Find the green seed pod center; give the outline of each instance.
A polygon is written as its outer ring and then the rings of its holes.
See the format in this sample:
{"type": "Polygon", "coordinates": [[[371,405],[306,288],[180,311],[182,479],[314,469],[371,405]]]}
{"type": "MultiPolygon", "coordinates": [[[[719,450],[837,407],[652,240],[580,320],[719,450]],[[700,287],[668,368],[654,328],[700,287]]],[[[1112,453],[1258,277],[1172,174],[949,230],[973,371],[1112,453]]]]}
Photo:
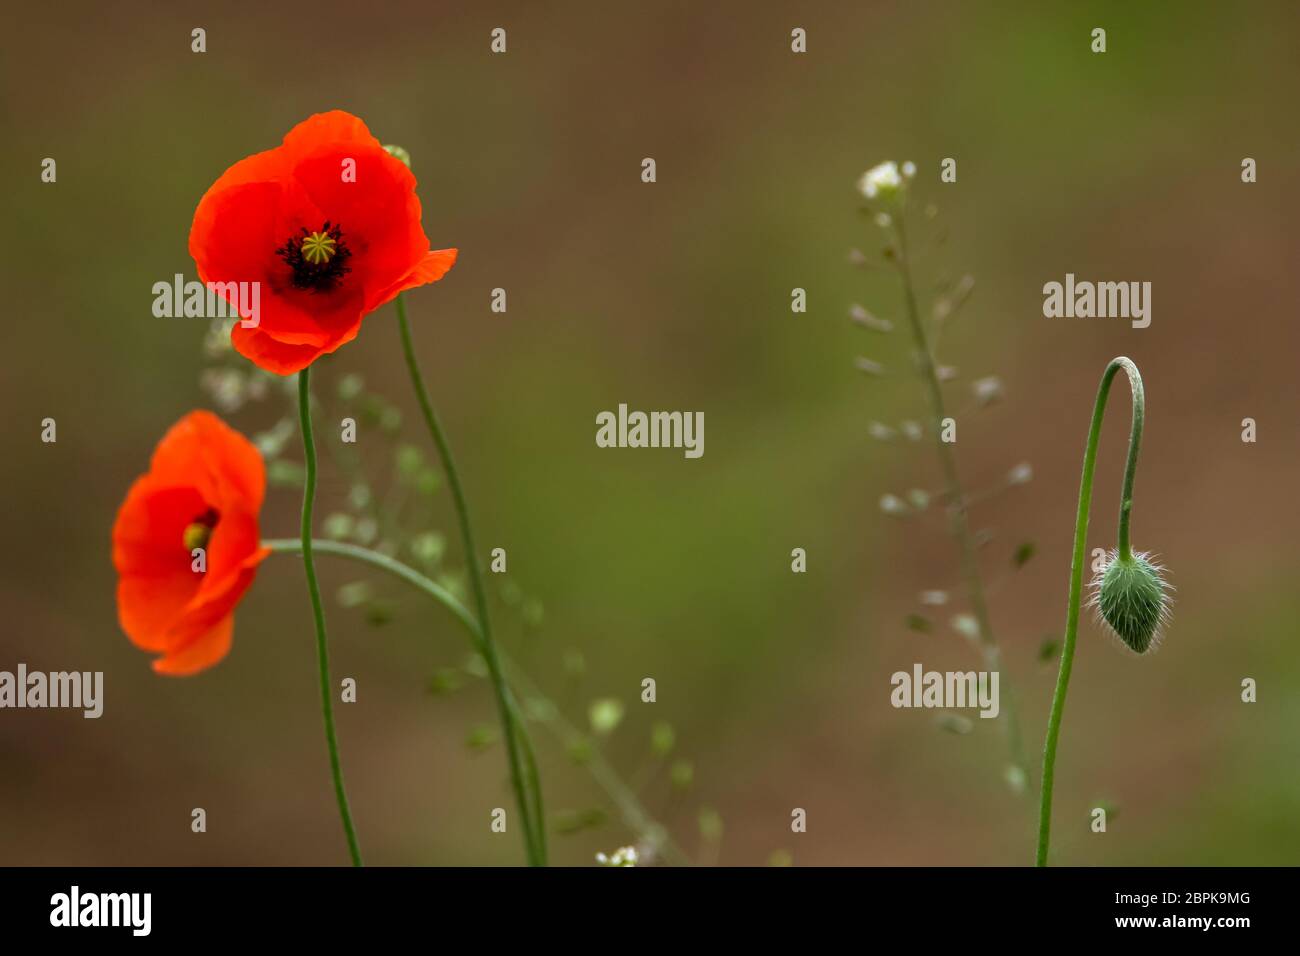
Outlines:
{"type": "Polygon", "coordinates": [[[213,509],[209,508],[206,512],[198,516],[184,529],[182,534],[183,546],[188,553],[197,548],[206,548],[219,518],[218,513],[213,509]]]}

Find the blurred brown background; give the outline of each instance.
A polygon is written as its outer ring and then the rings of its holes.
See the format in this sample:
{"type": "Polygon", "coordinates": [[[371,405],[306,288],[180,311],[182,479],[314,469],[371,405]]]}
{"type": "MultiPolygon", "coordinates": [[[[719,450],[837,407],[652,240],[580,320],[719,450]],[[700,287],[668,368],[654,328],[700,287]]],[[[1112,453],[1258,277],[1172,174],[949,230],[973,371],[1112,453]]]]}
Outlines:
{"type": "MultiPolygon", "coordinates": [[[[848,266],[847,250],[877,248],[853,182],[881,159],[915,160],[919,200],[937,204],[948,242],[916,251],[921,276],[974,274],[977,291],[940,351],[959,372],[949,400],[964,409],[975,378],[1000,375],[1007,400],[959,422],[959,466],[971,492],[992,486],[1018,461],[1032,461],[1034,481],[975,508],[974,523],[995,533],[981,556],[1035,774],[1055,668],[1037,650],[1062,625],[1080,457],[1096,383],[1108,358],[1131,355],[1147,379],[1148,427],[1137,484],[1134,545],[1159,552],[1178,590],[1173,626],[1158,654],[1137,659],[1084,623],[1058,761],[1054,860],[1082,864],[1281,864],[1300,858],[1297,435],[1297,15],[1294,5],[858,3],[103,5],[49,2],[11,15],[4,60],[3,403],[5,430],[0,669],[103,670],[107,709],[97,722],[70,711],[0,711],[0,864],[334,864],[346,861],[322,741],[309,610],[297,559],[273,556],[239,609],[233,654],[199,678],[160,679],[117,628],[108,536],[117,506],[164,430],[205,396],[202,322],[153,318],[151,283],[194,270],[185,245],[196,201],[220,172],[318,110],[345,108],[412,154],[430,240],[463,256],[446,280],[408,296],[421,357],[460,460],[483,548],[507,547],[512,581],[545,605],[540,627],[499,604],[501,640],[576,724],[595,697],[621,698],[628,712],[604,750],[696,861],[751,865],[784,850],[796,864],[1027,864],[1032,853],[1033,801],[1007,789],[1001,722],[976,720],[969,736],[936,730],[933,713],[889,707],[892,671],[979,667],[944,607],[929,635],[905,627],[922,589],[958,589],[956,552],[934,516],[901,522],[880,513],[880,495],[940,485],[932,445],[872,442],[866,426],[926,416],[902,329],[881,340],[847,322],[850,303],[901,319],[896,279],[848,266]],[[618,405],[705,412],[705,454],[596,449],[594,416],[618,405]],[[1082,279],[1152,281],[1153,324],[1043,318],[1041,286],[1070,272],[1082,279]],[[678,793],[646,751],[652,720],[670,721],[695,783],[678,793]],[[892,374],[871,380],[852,367],[857,354],[883,361],[892,374]],[[1105,836],[1087,831],[1090,807],[1116,807],[1105,836]],[[700,836],[700,808],[721,814],[721,842],[700,836]],[[1038,554],[1013,574],[1010,554],[1030,540],[1038,554]],[[808,574],[790,574],[790,548],[808,549],[808,574]],[[508,54],[489,53],[489,30],[507,28],[508,54]],[[958,183],[939,184],[939,161],[958,159],[958,183]],[[489,291],[507,288],[509,313],[489,312],[489,291]],[[1239,702],[1241,678],[1258,680],[1259,703],[1239,702]],[[808,833],[790,833],[791,807],[808,810],[808,833]],[[1108,29],[1108,53],[1088,51],[1094,26],[1108,29]],[[1243,156],[1258,160],[1258,184],[1239,181],[1243,156]],[[638,701],[643,676],[659,682],[654,706],[638,701]],[[808,289],[808,313],[790,313],[793,287],[808,289]],[[194,806],[208,810],[208,833],[189,832],[194,806]],[[58,420],[58,444],[38,440],[45,416],[58,420]],[[58,183],[39,182],[45,156],[58,159],[58,183]],[[792,28],[807,30],[808,54],[790,53],[792,28]],[[1239,440],[1245,416],[1259,421],[1256,445],[1239,440]],[[645,156],[657,159],[658,183],[639,182],[645,156]],[[190,52],[191,28],[207,30],[207,53],[190,52]]],[[[465,736],[494,715],[481,681],[443,698],[427,693],[431,674],[464,661],[466,643],[447,616],[378,579],[397,612],[383,627],[332,604],[333,672],[358,679],[359,702],[338,707],[344,763],[366,860],[376,864],[519,863],[519,840],[489,833],[490,808],[510,805],[500,745],[468,749],[465,736]]],[[[369,317],[361,336],[321,368],[322,389],[355,371],[407,412],[406,437],[421,447],[390,308],[369,317]]],[[[1129,397],[1120,388],[1105,429],[1089,547],[1111,547],[1129,397]]],[[[556,814],[609,805],[588,774],[538,726],[547,803],[556,814]]],[[[554,862],[580,864],[634,838],[616,818],[552,842],[554,862]]],[[[296,533],[298,493],[274,490],[262,521],[267,537],[296,533]]],[[[283,403],[275,396],[227,417],[250,434],[274,422],[283,403]]],[[[321,557],[327,590],[368,575],[321,557]]],[[[325,461],[321,514],[348,491],[325,461]]],[[[458,561],[445,489],[434,518],[458,561]]]]}

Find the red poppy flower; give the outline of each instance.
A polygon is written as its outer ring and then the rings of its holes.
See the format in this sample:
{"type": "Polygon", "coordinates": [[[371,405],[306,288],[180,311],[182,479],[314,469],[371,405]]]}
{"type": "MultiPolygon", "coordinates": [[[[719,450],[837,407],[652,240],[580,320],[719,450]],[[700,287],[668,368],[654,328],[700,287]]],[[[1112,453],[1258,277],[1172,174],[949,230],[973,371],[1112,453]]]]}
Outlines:
{"type": "Polygon", "coordinates": [[[279,147],[245,158],[227,170],[204,195],[195,211],[188,247],[204,283],[260,282],[257,327],[247,320],[235,323],[231,338],[235,349],[265,370],[285,375],[304,369],[322,354],[333,352],[358,334],[362,317],[392,300],[399,292],[440,279],[455,263],[457,249],[432,250],[423,230],[415,177],[404,163],[387,152],[359,118],[340,110],[311,116],[288,133],[279,147]]]}
{"type": "Polygon", "coordinates": [[[234,608],[254,578],[257,566],[270,552],[261,546],[258,516],[265,492],[265,467],[256,446],[208,411],[192,411],[167,432],[152,455],[149,472],[134,482],[118,512],[112,536],[114,564],[119,576],[117,596],[120,625],[137,647],[164,655],[153,662],[155,672],[176,675],[192,674],[218,663],[231,647],[234,608]],[[199,565],[194,552],[203,548],[203,565],[199,565]]]}

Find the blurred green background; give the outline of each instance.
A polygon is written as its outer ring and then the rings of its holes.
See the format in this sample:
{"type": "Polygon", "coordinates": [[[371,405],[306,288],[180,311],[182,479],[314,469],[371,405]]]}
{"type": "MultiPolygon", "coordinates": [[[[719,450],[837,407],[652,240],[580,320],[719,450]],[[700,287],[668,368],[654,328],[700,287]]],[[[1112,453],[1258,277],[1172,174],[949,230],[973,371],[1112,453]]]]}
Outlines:
{"type": "MultiPolygon", "coordinates": [[[[1056,667],[1037,655],[1063,621],[1079,461],[1097,378],[1114,354],[1133,356],[1147,380],[1148,422],[1134,517],[1134,545],[1160,553],[1178,590],[1173,626],[1158,654],[1138,659],[1084,623],[1058,761],[1054,860],[1082,864],[1285,864],[1300,858],[1297,398],[1297,12],[1294,5],[865,3],[103,5],[49,2],[10,13],[3,73],[3,466],[0,668],[103,670],[107,709],[98,722],[71,711],[0,711],[0,864],[332,864],[346,862],[320,727],[313,638],[301,567],[291,555],[270,558],[238,612],[233,653],[195,679],[160,679],[117,627],[109,535],[117,506],[166,427],[211,399],[202,389],[204,322],[153,318],[151,284],[194,269],[185,245],[196,201],[223,170],[321,109],[345,108],[412,154],[431,242],[462,250],[449,277],[408,297],[421,359],[460,460],[482,547],[508,549],[510,584],[542,604],[494,609],[503,644],[576,724],[594,698],[621,698],[627,715],[602,748],[694,861],[750,866],[787,852],[795,864],[1024,864],[1032,855],[1033,800],[1008,790],[1002,720],[947,734],[928,712],[889,707],[891,672],[978,668],[978,656],[946,620],[966,609],[956,596],[927,635],[905,627],[925,589],[959,589],[956,552],[936,515],[901,521],[880,513],[880,495],[940,486],[932,444],[871,441],[867,424],[926,417],[903,330],[878,338],[847,321],[851,303],[901,319],[897,279],[848,265],[849,248],[877,255],[878,231],[861,212],[854,180],[881,159],[915,160],[919,200],[937,204],[948,241],[916,250],[921,277],[975,275],[976,293],[941,345],[953,408],[966,409],[975,378],[1000,376],[1006,401],[959,418],[958,460],[969,491],[994,487],[1016,462],[1032,462],[1034,481],[976,506],[974,526],[994,532],[980,556],[1035,772],[1056,667]],[[706,454],[596,449],[594,415],[618,406],[704,411],[706,454]],[[1153,324],[1043,318],[1041,286],[1064,277],[1153,282],[1153,324]],[[695,782],[682,792],[648,750],[652,722],[669,721],[695,782]],[[1117,807],[1104,836],[1088,832],[1090,807],[1117,807]],[[869,379],[852,366],[858,354],[883,362],[891,374],[869,379]],[[720,814],[722,838],[700,835],[701,808],[720,814]],[[958,159],[958,183],[938,183],[941,158],[958,159]],[[507,28],[508,53],[489,53],[489,30],[507,28]],[[1258,680],[1259,703],[1239,702],[1241,678],[1258,680]],[[808,573],[790,573],[791,548],[808,549],[808,573]],[[190,833],[190,808],[207,809],[208,833],[190,833]],[[1108,53],[1088,51],[1094,26],[1108,29],[1108,53]],[[1018,572],[1010,556],[1025,541],[1038,553],[1018,572]],[[640,183],[641,158],[657,159],[658,183],[640,183]],[[791,314],[791,288],[808,290],[808,313],[791,314]],[[58,420],[58,444],[39,442],[44,417],[58,420]],[[493,287],[508,290],[507,314],[488,310],[493,287]],[[1259,183],[1240,183],[1245,156],[1258,160],[1259,183]],[[57,184],[39,182],[45,156],[58,160],[57,184]],[[790,53],[792,28],[807,30],[808,53],[790,53]],[[1245,416],[1258,419],[1259,442],[1240,442],[1245,416]],[[638,700],[645,676],[658,680],[657,703],[638,700]],[[790,833],[793,807],[807,809],[807,833],[790,833]],[[207,30],[207,53],[190,52],[191,28],[207,30]]],[[[344,763],[366,860],[376,864],[519,863],[519,833],[490,834],[490,808],[511,806],[500,745],[465,745],[494,709],[481,680],[436,697],[429,678],[464,661],[467,643],[450,619],[393,584],[373,579],[395,614],[377,627],[359,610],[330,605],[334,675],[358,680],[359,702],[338,707],[344,763]]],[[[555,815],[605,807],[607,823],[551,839],[554,862],[576,864],[635,839],[589,775],[538,725],[546,798],[555,815]]],[[[319,368],[322,395],[354,372],[405,411],[405,438],[423,449],[390,307],[368,318],[360,337],[319,368]]],[[[1111,547],[1129,399],[1122,388],[1105,429],[1090,547],[1111,547]]],[[[269,494],[263,534],[293,536],[299,495],[283,487],[269,494]]],[[[248,434],[273,424],[286,404],[277,394],[226,417],[248,434]]],[[[445,488],[433,498],[451,572],[460,560],[445,488]]],[[[319,514],[341,507],[349,482],[326,460],[319,514]]],[[[382,475],[392,447],[364,427],[359,450],[382,475]]],[[[327,591],[368,575],[321,557],[327,591]]]]}

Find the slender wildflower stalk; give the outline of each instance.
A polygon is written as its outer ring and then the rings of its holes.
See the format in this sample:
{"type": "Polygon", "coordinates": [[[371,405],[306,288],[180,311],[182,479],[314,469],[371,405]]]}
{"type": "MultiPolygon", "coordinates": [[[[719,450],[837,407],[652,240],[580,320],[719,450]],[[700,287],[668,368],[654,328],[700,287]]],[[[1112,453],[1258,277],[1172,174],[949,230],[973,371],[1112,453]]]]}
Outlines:
{"type": "Polygon", "coordinates": [[[306,469],[301,524],[301,549],[313,613],[317,642],[322,711],[335,793],[352,863],[355,867],[362,865],[360,850],[351,815],[343,777],[332,706],[332,690],[325,619],[314,565],[312,531],[314,502],[316,487],[317,459],[312,427],[310,405],[309,366],[300,372],[298,378],[299,408],[306,469]]]}
{"type": "MultiPolygon", "coordinates": [[[[347,559],[379,569],[405,582],[446,608],[467,631],[476,650],[483,654],[482,634],[475,616],[447,589],[403,563],[379,552],[343,542],[316,539],[312,544],[315,551],[347,559]]],[[[594,747],[586,763],[593,777],[615,804],[625,823],[646,842],[656,847],[672,865],[686,865],[689,861],[685,853],[670,836],[664,826],[653,818],[632,790],[594,747]]],[[[562,744],[568,744],[583,738],[582,734],[559,713],[558,709],[502,651],[498,650],[500,660],[527,698],[541,702],[550,716],[542,720],[562,744]]],[[[292,539],[263,540],[262,545],[275,552],[296,553],[302,551],[302,542],[292,539]]]]}
{"type": "MultiPolygon", "coordinates": [[[[988,671],[1001,672],[1001,653],[991,625],[984,588],[968,517],[968,500],[960,480],[952,444],[942,440],[942,422],[947,416],[944,397],[932,347],[920,315],[915,292],[907,235],[900,209],[897,214],[891,216],[898,242],[897,266],[903,286],[906,312],[912,332],[919,371],[926,384],[947,497],[950,528],[958,543],[965,590],[976,622],[980,649],[988,671]]],[[[1006,718],[1006,732],[1012,768],[1020,780],[1028,782],[1027,761],[1015,699],[1010,680],[1003,673],[1002,688],[1006,718]]]]}
{"type": "MultiPolygon", "coordinates": [[[[665,826],[652,817],[641,802],[632,786],[626,783],[610,763],[606,760],[599,747],[589,745],[584,763],[593,778],[614,804],[625,824],[669,863],[674,866],[691,865],[688,856],[672,837],[665,826]]],[[[570,746],[587,738],[561,714],[556,706],[543,706],[546,715],[541,720],[562,744],[570,746]]],[[[503,654],[503,661],[514,676],[515,681],[528,698],[546,702],[545,695],[514,665],[503,654]]]]}
{"type": "Polygon", "coordinates": [[[492,633],[486,593],[465,497],[449,444],[429,398],[415,354],[404,302],[400,293],[396,298],[396,307],[403,350],[410,377],[427,427],[441,459],[451,492],[459,526],[481,635],[481,648],[496,698],[506,746],[512,786],[521,816],[529,865],[544,866],[547,860],[545,817],[539,776],[531,741],[519,710],[509,690],[492,633]]]}
{"type": "Polygon", "coordinates": [[[1127,357],[1117,357],[1107,365],[1097,393],[1084,456],[1076,519],[1065,632],[1057,681],[1050,713],[1044,749],[1039,826],[1036,853],[1036,866],[1047,866],[1049,846],[1054,774],[1058,740],[1075,651],[1095,465],[1101,427],[1113,378],[1122,369],[1128,376],[1132,394],[1132,415],[1129,445],[1121,495],[1118,532],[1118,549],[1110,554],[1105,568],[1093,581],[1095,603],[1102,618],[1129,647],[1142,654],[1152,646],[1168,616],[1168,586],[1164,581],[1160,567],[1149,562],[1148,556],[1131,552],[1130,527],[1134,482],[1145,416],[1144,386],[1137,366],[1127,357]]]}

